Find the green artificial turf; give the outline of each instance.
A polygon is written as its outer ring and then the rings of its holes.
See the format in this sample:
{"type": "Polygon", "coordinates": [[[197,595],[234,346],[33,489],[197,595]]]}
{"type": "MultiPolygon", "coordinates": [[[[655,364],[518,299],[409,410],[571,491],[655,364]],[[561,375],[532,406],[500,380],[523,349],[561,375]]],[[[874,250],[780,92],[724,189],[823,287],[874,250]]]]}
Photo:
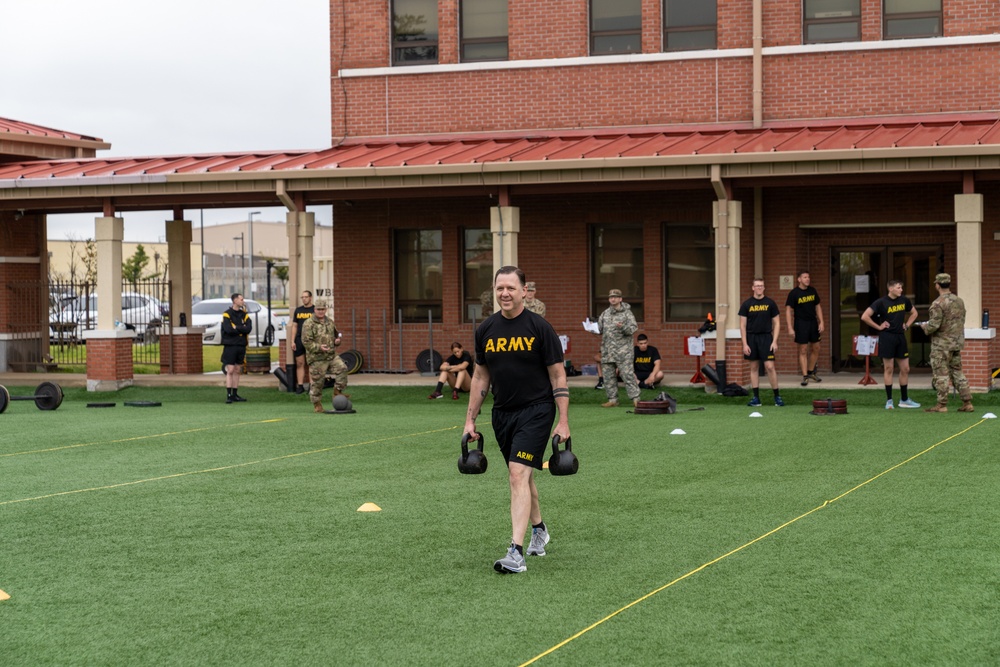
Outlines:
{"type": "MultiPolygon", "coordinates": [[[[12,665],[521,665],[672,664],[704,665],[997,664],[1000,660],[1000,560],[995,508],[1000,505],[998,421],[980,419],[986,411],[1000,412],[997,395],[976,396],[976,413],[927,414],[920,410],[884,411],[880,391],[844,392],[850,414],[826,417],[808,415],[815,392],[785,390],[786,408],[765,405],[752,419],[745,400],[672,389],[682,411],[674,415],[632,415],[626,408],[602,409],[603,392],[574,388],[570,418],[580,473],[571,477],[538,476],[543,514],[553,536],[544,558],[529,557],[526,574],[499,576],[491,568],[509,541],[509,490],[487,415],[480,418],[490,468],[484,476],[459,475],[456,464],[466,401],[427,401],[425,388],[351,387],[356,415],[314,415],[307,398],[267,389],[243,389],[250,403],[225,405],[223,388],[132,388],[105,395],[69,388],[58,411],[37,411],[30,402],[14,402],[0,418],[0,588],[12,596],[0,605],[3,662],[12,665]],[[160,401],[162,407],[125,407],[132,400],[160,401]],[[88,402],[116,401],[115,408],[86,408],[88,402]],[[381,512],[356,511],[370,501],[381,512]]],[[[932,404],[931,392],[912,392],[916,400],[932,404]]]]}

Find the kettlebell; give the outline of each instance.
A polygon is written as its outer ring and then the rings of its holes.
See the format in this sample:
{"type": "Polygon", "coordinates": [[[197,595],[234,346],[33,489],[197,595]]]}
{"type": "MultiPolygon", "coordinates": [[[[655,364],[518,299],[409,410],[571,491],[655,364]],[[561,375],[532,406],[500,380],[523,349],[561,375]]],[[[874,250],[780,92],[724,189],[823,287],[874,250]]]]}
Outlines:
{"type": "Polygon", "coordinates": [[[461,442],[461,454],[458,460],[458,468],[461,474],[482,474],[486,472],[488,463],[486,456],[483,451],[484,443],[484,438],[481,433],[475,432],[478,437],[478,449],[469,450],[468,445],[469,437],[468,433],[463,434],[461,442]]]}
{"type": "Polygon", "coordinates": [[[578,470],[579,465],[578,460],[571,450],[571,437],[565,441],[565,447],[561,452],[558,447],[561,440],[560,436],[557,434],[552,437],[552,445],[553,453],[549,460],[549,470],[552,475],[557,476],[574,475],[578,470]]]}

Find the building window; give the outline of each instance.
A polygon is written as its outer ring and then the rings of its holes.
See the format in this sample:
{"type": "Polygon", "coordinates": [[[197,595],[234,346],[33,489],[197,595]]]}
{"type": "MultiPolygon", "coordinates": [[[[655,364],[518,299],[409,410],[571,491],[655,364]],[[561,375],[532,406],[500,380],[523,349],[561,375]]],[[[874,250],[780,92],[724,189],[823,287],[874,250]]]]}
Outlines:
{"type": "Polygon", "coordinates": [[[804,0],[803,22],[804,43],[816,43],[860,41],[860,0],[804,0]]]}
{"type": "Polygon", "coordinates": [[[500,61],[508,59],[508,0],[461,0],[461,62],[492,61],[500,61]]]}
{"type": "Polygon", "coordinates": [[[592,319],[596,319],[608,306],[608,294],[611,289],[618,289],[622,291],[624,301],[630,304],[633,313],[637,321],[644,321],[644,271],[643,230],[640,225],[634,226],[596,226],[591,228],[592,319]]]}
{"type": "Polygon", "coordinates": [[[433,321],[440,322],[442,318],[442,234],[440,230],[396,230],[394,234],[395,306],[397,314],[402,309],[403,322],[427,322],[429,310],[433,321]]]}
{"type": "Polygon", "coordinates": [[[484,318],[483,303],[484,293],[492,303],[493,265],[492,235],[490,229],[465,229],[464,234],[463,252],[464,270],[464,322],[480,321],[484,318]]]}
{"type": "Polygon", "coordinates": [[[716,0],[700,0],[696,2],[689,0],[665,0],[663,12],[664,26],[664,50],[671,51],[713,49],[717,48],[717,23],[716,0]]]}
{"type": "Polygon", "coordinates": [[[392,0],[392,23],[393,35],[392,64],[398,66],[411,65],[434,64],[438,62],[438,25],[437,0],[392,0]]]}
{"type": "Polygon", "coordinates": [[[884,0],[883,26],[885,39],[893,39],[927,37],[938,37],[943,35],[943,28],[942,5],[941,0],[884,0]]]}
{"type": "Polygon", "coordinates": [[[603,55],[633,53],[641,53],[641,0],[590,0],[591,28],[591,55],[603,55]]]}
{"type": "Polygon", "coordinates": [[[715,295],[715,246],[713,229],[710,223],[679,222],[664,224],[664,274],[665,316],[666,321],[704,321],[708,313],[714,311],[715,295]]]}

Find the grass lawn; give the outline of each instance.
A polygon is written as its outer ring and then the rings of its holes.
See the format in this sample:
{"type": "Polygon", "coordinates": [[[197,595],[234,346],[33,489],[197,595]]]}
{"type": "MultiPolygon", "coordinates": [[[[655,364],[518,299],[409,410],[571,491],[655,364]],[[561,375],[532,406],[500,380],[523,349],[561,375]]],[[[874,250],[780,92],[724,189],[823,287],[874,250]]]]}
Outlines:
{"type": "MultiPolygon", "coordinates": [[[[828,665],[999,664],[1000,540],[995,511],[1000,502],[1000,421],[980,418],[986,411],[1000,412],[998,395],[976,396],[976,413],[927,414],[919,410],[884,411],[880,392],[847,392],[849,415],[809,416],[814,392],[783,390],[787,408],[763,407],[755,419],[742,401],[676,389],[680,410],[704,405],[705,411],[643,416],[598,407],[604,393],[572,389],[571,426],[581,472],[571,477],[538,476],[543,514],[553,536],[544,558],[529,558],[526,574],[499,576],[491,568],[509,541],[509,489],[487,416],[480,418],[490,468],[484,476],[459,475],[456,465],[466,401],[427,401],[425,388],[352,387],[357,415],[314,415],[306,397],[246,388],[247,404],[225,405],[219,388],[130,388],[107,395],[69,388],[58,411],[41,412],[28,402],[13,403],[1,416],[0,579],[4,665],[523,665],[828,665]],[[125,407],[125,400],[158,400],[162,407],[125,407]],[[368,501],[382,507],[380,512],[357,512],[368,501]],[[115,401],[115,408],[86,408],[98,401],[115,401]]],[[[933,403],[930,391],[912,393],[918,402],[933,403]]]]}

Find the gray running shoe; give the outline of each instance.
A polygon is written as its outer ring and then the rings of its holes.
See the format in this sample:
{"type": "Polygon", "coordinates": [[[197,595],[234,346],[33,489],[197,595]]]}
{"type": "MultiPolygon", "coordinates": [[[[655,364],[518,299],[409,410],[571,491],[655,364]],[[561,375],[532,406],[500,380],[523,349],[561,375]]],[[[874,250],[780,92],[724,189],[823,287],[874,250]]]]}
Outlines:
{"type": "Polygon", "coordinates": [[[539,528],[532,528],[532,534],[530,542],[526,552],[527,556],[546,556],[545,547],[550,542],[550,537],[547,528],[537,529],[539,528]]]}
{"type": "Polygon", "coordinates": [[[494,562],[494,570],[501,574],[514,573],[521,573],[526,571],[526,566],[524,556],[520,554],[513,545],[508,550],[506,555],[501,559],[494,562]]]}

